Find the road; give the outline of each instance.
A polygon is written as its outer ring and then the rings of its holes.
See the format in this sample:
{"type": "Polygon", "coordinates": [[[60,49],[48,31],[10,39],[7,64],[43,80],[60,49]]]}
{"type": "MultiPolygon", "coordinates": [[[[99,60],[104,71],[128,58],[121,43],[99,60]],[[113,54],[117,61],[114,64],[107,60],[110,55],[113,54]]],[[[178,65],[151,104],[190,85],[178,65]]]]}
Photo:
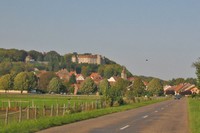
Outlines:
{"type": "Polygon", "coordinates": [[[74,123],[56,127],[51,128],[38,132],[39,133],[116,133],[117,132],[122,133],[190,133],[188,123],[187,100],[186,98],[183,98],[179,100],[170,100],[159,103],[154,104],[127,111],[112,114],[96,118],[74,123]]]}

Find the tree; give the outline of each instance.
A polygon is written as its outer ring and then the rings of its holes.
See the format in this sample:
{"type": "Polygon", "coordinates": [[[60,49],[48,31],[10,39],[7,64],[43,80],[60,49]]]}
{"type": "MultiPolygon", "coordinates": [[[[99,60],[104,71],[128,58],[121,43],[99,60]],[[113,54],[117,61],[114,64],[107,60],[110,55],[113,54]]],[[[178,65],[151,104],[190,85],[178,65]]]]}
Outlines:
{"type": "Polygon", "coordinates": [[[119,105],[122,105],[124,103],[123,98],[123,94],[125,87],[126,89],[125,85],[126,87],[124,80],[122,79],[121,79],[117,80],[117,82],[113,85],[112,85],[108,92],[108,96],[110,100],[110,106],[113,106],[115,102],[119,105]]]}
{"type": "Polygon", "coordinates": [[[34,50],[29,51],[28,53],[31,57],[37,61],[43,61],[43,57],[44,58],[42,53],[34,50]]]}
{"type": "Polygon", "coordinates": [[[22,72],[18,74],[17,75],[14,80],[14,89],[16,90],[20,90],[21,92],[21,93],[25,90],[27,90],[28,92],[29,87],[29,83],[28,76],[26,72],[22,72]]]}
{"type": "Polygon", "coordinates": [[[76,82],[76,77],[73,73],[69,80],[70,85],[71,84],[75,84],[76,82]]]}
{"type": "Polygon", "coordinates": [[[99,90],[102,95],[107,98],[108,94],[108,91],[110,87],[109,83],[107,79],[103,79],[99,84],[99,90]]]}
{"type": "Polygon", "coordinates": [[[163,86],[162,85],[160,80],[156,78],[155,78],[151,80],[148,85],[148,90],[150,95],[152,96],[153,95],[160,96],[164,94],[163,86]]]}
{"type": "Polygon", "coordinates": [[[144,84],[140,78],[136,78],[134,81],[133,85],[131,90],[132,90],[135,96],[139,97],[145,95],[145,91],[146,93],[145,88],[146,88],[144,84]]]}
{"type": "Polygon", "coordinates": [[[49,91],[47,89],[49,83],[53,77],[57,77],[56,76],[54,72],[45,72],[47,73],[43,73],[39,78],[39,89],[45,92],[49,91]]]}
{"type": "Polygon", "coordinates": [[[115,88],[121,91],[121,95],[124,96],[126,91],[127,91],[127,86],[129,85],[129,81],[125,80],[121,78],[120,77],[114,85],[115,88]]]}
{"type": "Polygon", "coordinates": [[[61,58],[61,56],[55,51],[51,51],[49,52],[45,55],[44,60],[49,62],[48,65],[49,72],[50,71],[58,71],[59,69],[59,65],[61,58]]]}
{"type": "Polygon", "coordinates": [[[36,88],[38,85],[38,80],[36,76],[33,72],[29,72],[27,73],[28,77],[29,85],[29,90],[33,89],[37,89],[36,88]]]}
{"type": "Polygon", "coordinates": [[[198,61],[197,61],[193,63],[193,67],[197,68],[196,69],[197,83],[198,88],[200,89],[200,59],[199,57],[198,61]]]}
{"type": "Polygon", "coordinates": [[[110,78],[110,77],[114,76],[114,70],[112,65],[107,65],[104,70],[104,74],[103,74],[105,78],[110,78]]]}
{"type": "Polygon", "coordinates": [[[53,77],[49,83],[48,87],[48,91],[51,92],[59,93],[63,85],[59,78],[55,77],[54,78],[53,77]]]}
{"type": "Polygon", "coordinates": [[[3,76],[0,78],[0,90],[10,90],[12,87],[13,82],[12,84],[12,78],[10,74],[7,74],[3,76]]]}
{"type": "Polygon", "coordinates": [[[12,63],[10,62],[3,62],[1,63],[0,64],[0,76],[2,76],[6,74],[9,74],[12,67],[12,63]]]}
{"type": "Polygon", "coordinates": [[[90,71],[88,66],[82,66],[81,70],[83,70],[81,72],[84,77],[88,77],[90,75],[90,71]]]}
{"type": "Polygon", "coordinates": [[[82,82],[80,88],[82,90],[80,90],[82,94],[89,94],[94,93],[97,89],[96,85],[92,79],[90,78],[86,78],[85,81],[82,82]]]}

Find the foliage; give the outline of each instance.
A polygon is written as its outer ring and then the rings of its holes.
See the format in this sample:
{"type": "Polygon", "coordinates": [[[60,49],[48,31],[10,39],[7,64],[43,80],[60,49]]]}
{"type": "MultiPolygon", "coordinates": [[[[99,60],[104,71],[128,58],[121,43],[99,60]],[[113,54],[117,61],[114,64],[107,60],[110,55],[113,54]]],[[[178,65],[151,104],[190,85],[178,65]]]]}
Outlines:
{"type": "Polygon", "coordinates": [[[131,86],[131,91],[133,91],[134,95],[138,97],[143,96],[144,96],[146,92],[145,89],[146,88],[144,84],[140,78],[136,78],[134,81],[132,88],[131,86]]]}
{"type": "Polygon", "coordinates": [[[11,73],[19,73],[25,71],[32,71],[34,67],[34,65],[32,64],[21,62],[3,62],[1,63],[0,64],[0,76],[11,73]]]}
{"type": "Polygon", "coordinates": [[[80,90],[82,94],[91,94],[97,91],[97,87],[93,80],[91,78],[87,78],[81,83],[80,90]]]}
{"type": "Polygon", "coordinates": [[[81,72],[84,77],[88,77],[91,73],[91,72],[88,66],[82,66],[81,71],[81,72]]]}
{"type": "Polygon", "coordinates": [[[24,61],[27,55],[27,52],[23,50],[11,49],[6,49],[0,48],[0,62],[7,61],[17,62],[18,61],[24,61]]]}
{"type": "Polygon", "coordinates": [[[28,85],[30,86],[28,86],[29,90],[34,89],[36,89],[38,85],[38,80],[36,76],[33,72],[29,72],[27,73],[28,79],[28,83],[29,81],[28,85]]]}
{"type": "Polygon", "coordinates": [[[44,55],[40,52],[33,50],[29,51],[28,53],[34,60],[39,61],[43,61],[44,55]]]}
{"type": "Polygon", "coordinates": [[[41,76],[39,78],[39,89],[45,92],[49,91],[47,89],[47,87],[49,83],[53,77],[57,77],[56,76],[54,72],[48,72],[41,74],[41,76]]]}
{"type": "Polygon", "coordinates": [[[151,80],[148,85],[148,91],[151,96],[156,95],[156,96],[160,96],[163,95],[164,91],[163,92],[163,87],[160,80],[156,78],[155,78],[151,80]]]}
{"type": "Polygon", "coordinates": [[[9,74],[12,68],[12,63],[10,62],[3,62],[1,63],[0,64],[0,76],[2,76],[6,74],[9,74]]]}
{"type": "Polygon", "coordinates": [[[197,83],[198,88],[200,89],[200,59],[199,57],[198,61],[194,62],[193,65],[196,69],[197,83]]]}
{"type": "Polygon", "coordinates": [[[69,80],[70,85],[71,84],[75,84],[76,82],[76,77],[73,73],[69,80]]]}
{"type": "Polygon", "coordinates": [[[7,74],[3,76],[0,78],[0,90],[7,90],[11,89],[13,84],[11,75],[9,74],[7,74]]]}
{"type": "Polygon", "coordinates": [[[60,54],[59,54],[55,51],[51,51],[47,53],[44,57],[44,61],[48,61],[49,62],[48,64],[49,68],[48,66],[49,71],[58,71],[59,69],[59,65],[61,58],[60,54]]]}
{"type": "Polygon", "coordinates": [[[14,80],[14,87],[16,90],[20,90],[21,92],[21,94],[24,90],[28,90],[29,89],[29,85],[30,81],[29,83],[27,72],[22,72],[18,74],[17,75],[14,80]]]}
{"type": "Polygon", "coordinates": [[[49,83],[48,87],[48,91],[51,92],[59,93],[63,85],[61,81],[61,80],[56,77],[54,77],[54,79],[53,77],[49,83]]]}
{"type": "Polygon", "coordinates": [[[99,86],[99,90],[100,94],[101,94],[106,97],[108,96],[108,91],[110,87],[110,85],[107,79],[103,79],[100,83],[99,86]]]}

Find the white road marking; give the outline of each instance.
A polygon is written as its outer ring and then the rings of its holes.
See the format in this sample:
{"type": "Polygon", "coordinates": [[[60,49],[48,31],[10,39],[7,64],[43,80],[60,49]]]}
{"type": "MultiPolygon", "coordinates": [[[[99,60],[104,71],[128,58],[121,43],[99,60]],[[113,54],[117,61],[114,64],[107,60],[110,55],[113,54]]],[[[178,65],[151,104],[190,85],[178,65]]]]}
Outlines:
{"type": "Polygon", "coordinates": [[[144,119],[148,117],[148,115],[146,115],[142,117],[144,118],[144,119]]]}
{"type": "Polygon", "coordinates": [[[129,125],[127,125],[121,128],[119,129],[122,130],[123,130],[129,127],[129,125]]]}

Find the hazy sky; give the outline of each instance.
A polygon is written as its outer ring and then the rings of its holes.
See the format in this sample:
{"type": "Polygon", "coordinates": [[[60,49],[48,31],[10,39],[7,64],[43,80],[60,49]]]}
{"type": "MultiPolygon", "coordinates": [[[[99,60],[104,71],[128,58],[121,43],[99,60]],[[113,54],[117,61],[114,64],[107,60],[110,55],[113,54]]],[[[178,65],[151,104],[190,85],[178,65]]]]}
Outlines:
{"type": "Polygon", "coordinates": [[[181,77],[185,78],[190,77],[196,77],[195,72],[195,68],[191,67],[192,63],[196,61],[200,56],[200,0],[0,0],[0,48],[13,48],[29,50],[47,51],[54,50],[62,54],[74,52],[100,54],[125,66],[135,75],[139,75],[152,76],[167,80],[169,79],[181,77]]]}

